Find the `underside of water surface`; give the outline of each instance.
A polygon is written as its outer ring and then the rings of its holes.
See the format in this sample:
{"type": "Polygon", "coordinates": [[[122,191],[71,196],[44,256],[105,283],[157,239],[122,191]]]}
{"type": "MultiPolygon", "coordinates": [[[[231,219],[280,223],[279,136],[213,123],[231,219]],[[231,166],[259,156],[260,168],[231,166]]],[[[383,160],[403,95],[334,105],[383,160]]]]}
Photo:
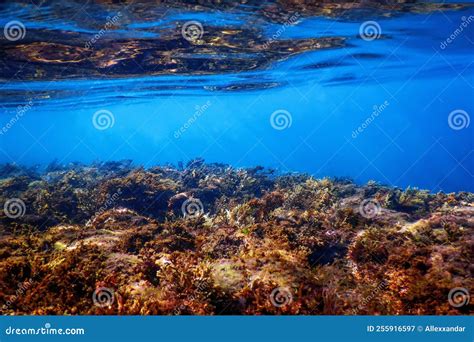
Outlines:
{"type": "Polygon", "coordinates": [[[101,0],[79,1],[19,0],[0,2],[0,296],[0,313],[8,315],[38,314],[241,315],[372,315],[469,314],[473,313],[474,175],[474,129],[470,121],[474,108],[474,3],[467,1],[309,1],[287,0],[257,1],[111,1],[101,0]]]}

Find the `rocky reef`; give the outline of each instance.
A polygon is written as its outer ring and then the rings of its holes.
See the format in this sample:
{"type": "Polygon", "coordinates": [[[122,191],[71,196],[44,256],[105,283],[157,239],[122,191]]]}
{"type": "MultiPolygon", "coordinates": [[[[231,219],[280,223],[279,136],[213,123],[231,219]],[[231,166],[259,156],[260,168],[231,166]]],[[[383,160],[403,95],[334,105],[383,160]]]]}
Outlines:
{"type": "Polygon", "coordinates": [[[345,179],[317,179],[301,174],[280,174],[263,168],[237,169],[221,164],[207,164],[198,159],[179,166],[136,167],[129,161],[99,163],[91,165],[72,164],[68,165],[51,164],[45,169],[27,168],[9,164],[0,166],[0,198],[3,209],[0,213],[0,310],[2,314],[72,314],[175,315],[334,314],[339,315],[370,314],[470,314],[474,308],[468,292],[473,288],[474,194],[465,192],[448,194],[387,187],[371,182],[362,186],[345,179]]]}

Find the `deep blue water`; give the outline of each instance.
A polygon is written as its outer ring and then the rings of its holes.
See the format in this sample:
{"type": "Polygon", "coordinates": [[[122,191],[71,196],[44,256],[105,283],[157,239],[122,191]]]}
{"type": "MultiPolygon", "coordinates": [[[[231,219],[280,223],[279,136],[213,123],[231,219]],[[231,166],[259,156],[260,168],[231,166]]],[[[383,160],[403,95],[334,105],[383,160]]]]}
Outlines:
{"type": "MultiPolygon", "coordinates": [[[[238,167],[261,165],[285,172],[307,172],[319,177],[350,177],[360,184],[372,180],[385,184],[402,187],[412,186],[437,191],[474,191],[474,124],[470,120],[474,114],[474,67],[473,62],[474,8],[379,13],[370,9],[353,16],[296,15],[296,21],[287,24],[256,16],[256,9],[202,10],[157,7],[157,14],[148,11],[146,19],[131,7],[68,6],[71,2],[63,2],[64,12],[46,3],[39,6],[25,2],[8,2],[0,7],[0,27],[4,27],[14,19],[25,26],[25,37],[13,42],[2,36],[2,46],[11,48],[0,59],[1,78],[0,91],[1,108],[0,163],[12,162],[23,165],[46,164],[56,160],[60,163],[126,159],[147,166],[185,161],[200,157],[209,162],[223,162],[238,167]],[[70,56],[50,44],[44,54],[56,54],[46,63],[38,59],[29,61],[14,52],[24,49],[21,44],[58,40],[61,34],[76,42],[99,33],[107,20],[119,12],[123,13],[114,26],[98,37],[99,44],[115,43],[99,61],[110,65],[129,57],[118,53],[121,39],[154,39],[160,39],[174,30],[179,37],[182,22],[196,21],[202,24],[204,43],[183,41],[186,51],[170,46],[166,64],[186,55],[187,60],[215,60],[222,64],[231,59],[247,64],[245,68],[210,72],[194,70],[177,72],[171,67],[158,74],[140,70],[140,63],[153,57],[147,55],[101,77],[96,76],[97,67],[78,72],[82,65],[71,63],[67,70],[48,72],[57,61],[70,56]],[[269,42],[267,55],[248,49],[254,42],[249,38],[219,48],[219,52],[204,49],[217,35],[211,28],[224,26],[236,30],[244,27],[263,42],[269,42]],[[291,43],[303,39],[337,37],[344,43],[325,49],[314,48],[292,53],[291,43]],[[374,20],[380,28],[377,39],[363,39],[360,33],[361,25],[374,20]],[[271,51],[275,40],[289,42],[281,56],[271,51]],[[259,61],[255,67],[247,67],[252,61],[259,61]],[[30,74],[23,71],[29,68],[36,71],[30,74]],[[271,61],[263,62],[271,54],[271,61]]],[[[275,45],[276,52],[283,47],[275,45]]]]}

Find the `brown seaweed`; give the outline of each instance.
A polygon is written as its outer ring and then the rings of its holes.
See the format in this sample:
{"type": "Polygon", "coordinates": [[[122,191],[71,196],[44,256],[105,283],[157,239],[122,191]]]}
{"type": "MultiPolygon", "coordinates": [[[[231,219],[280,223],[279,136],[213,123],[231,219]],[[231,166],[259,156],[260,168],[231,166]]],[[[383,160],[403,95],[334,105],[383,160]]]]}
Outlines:
{"type": "Polygon", "coordinates": [[[474,220],[474,193],[435,194],[411,188],[403,190],[372,183],[357,185],[345,179],[315,179],[306,175],[280,175],[262,168],[242,169],[196,160],[184,167],[158,166],[147,169],[135,167],[126,161],[85,165],[52,165],[44,171],[3,165],[0,196],[4,209],[0,214],[0,311],[4,314],[125,314],[201,315],[308,314],[469,314],[474,309],[468,294],[473,285],[472,251],[474,220]]]}

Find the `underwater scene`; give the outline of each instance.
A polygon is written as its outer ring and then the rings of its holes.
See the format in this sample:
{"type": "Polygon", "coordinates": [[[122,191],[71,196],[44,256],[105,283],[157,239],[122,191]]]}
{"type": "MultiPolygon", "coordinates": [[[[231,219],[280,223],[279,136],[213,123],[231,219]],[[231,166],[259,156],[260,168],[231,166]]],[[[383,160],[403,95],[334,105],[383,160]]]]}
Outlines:
{"type": "Polygon", "coordinates": [[[0,314],[5,315],[463,315],[473,314],[474,188],[474,124],[469,122],[474,112],[474,3],[456,1],[242,0],[238,1],[136,0],[9,0],[0,2],[0,314]]]}

